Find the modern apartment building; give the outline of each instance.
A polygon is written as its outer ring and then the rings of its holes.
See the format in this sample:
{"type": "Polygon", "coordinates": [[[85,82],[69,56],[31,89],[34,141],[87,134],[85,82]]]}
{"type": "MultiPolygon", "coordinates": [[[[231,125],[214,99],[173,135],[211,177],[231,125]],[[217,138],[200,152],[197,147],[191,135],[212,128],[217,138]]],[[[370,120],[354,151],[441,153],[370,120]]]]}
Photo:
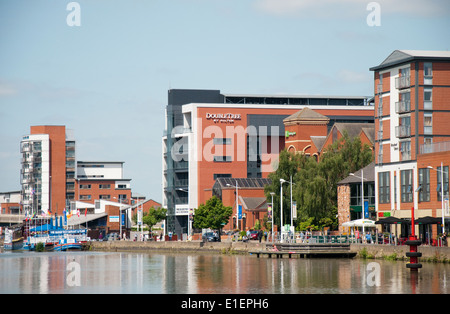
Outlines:
{"type": "MultiPolygon", "coordinates": [[[[284,119],[307,107],[326,117],[328,122],[322,135],[326,135],[335,122],[374,123],[374,108],[369,97],[359,96],[308,96],[276,95],[245,95],[223,94],[218,90],[185,90],[173,89],[168,91],[168,104],[166,108],[166,123],[162,141],[163,161],[163,197],[162,206],[168,209],[167,230],[179,234],[187,232],[189,211],[198,207],[200,203],[205,203],[217,178],[243,179],[248,178],[266,178],[269,173],[273,171],[280,150],[284,149],[286,136],[284,119]]],[[[302,140],[290,133],[290,140],[302,140]]],[[[310,133],[306,140],[311,142],[310,136],[315,135],[310,133]]]]}
{"type": "Polygon", "coordinates": [[[86,161],[77,161],[77,179],[78,185],[76,199],[82,202],[90,203],[94,204],[94,200],[104,200],[123,203],[131,205],[131,179],[125,179],[123,176],[123,166],[124,162],[108,162],[86,161]]]}
{"type": "Polygon", "coordinates": [[[440,174],[443,173],[446,180],[444,184],[444,197],[448,197],[448,168],[450,161],[444,152],[450,148],[450,51],[427,51],[395,50],[380,65],[370,68],[374,73],[375,109],[375,165],[376,205],[378,217],[395,216],[401,218],[410,218],[412,206],[416,209],[416,217],[431,216],[441,217],[442,213],[440,174]],[[434,186],[435,191],[430,190],[430,180],[434,186]],[[442,161],[444,165],[444,172],[439,168],[442,161]]]}
{"type": "Polygon", "coordinates": [[[29,135],[24,136],[20,144],[20,150],[22,155],[21,162],[21,171],[20,176],[23,210],[29,214],[39,214],[51,212],[61,215],[66,205],[66,201],[74,200],[75,194],[75,141],[70,130],[68,130],[63,126],[31,126],[29,135]]]}
{"type": "Polygon", "coordinates": [[[80,202],[94,204],[96,200],[103,200],[131,205],[131,179],[123,178],[123,162],[76,161],[74,133],[63,126],[30,126],[30,134],[23,136],[20,146],[22,156],[21,161],[21,183],[22,211],[30,215],[55,214],[62,215],[64,209],[85,208],[80,202]]]}

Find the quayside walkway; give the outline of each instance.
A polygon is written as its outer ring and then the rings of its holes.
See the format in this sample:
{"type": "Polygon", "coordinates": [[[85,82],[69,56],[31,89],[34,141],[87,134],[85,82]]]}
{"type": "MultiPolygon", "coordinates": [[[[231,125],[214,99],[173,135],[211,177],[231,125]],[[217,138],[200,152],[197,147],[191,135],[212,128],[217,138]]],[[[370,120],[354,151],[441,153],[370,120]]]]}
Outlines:
{"type": "Polygon", "coordinates": [[[326,258],[352,258],[356,256],[358,252],[350,250],[350,244],[323,243],[321,244],[287,244],[279,243],[275,245],[267,247],[267,244],[265,250],[252,250],[248,252],[255,255],[259,258],[261,256],[266,256],[270,259],[273,255],[277,258],[282,258],[287,256],[289,258],[295,257],[302,258],[311,258],[315,257],[326,258]]]}

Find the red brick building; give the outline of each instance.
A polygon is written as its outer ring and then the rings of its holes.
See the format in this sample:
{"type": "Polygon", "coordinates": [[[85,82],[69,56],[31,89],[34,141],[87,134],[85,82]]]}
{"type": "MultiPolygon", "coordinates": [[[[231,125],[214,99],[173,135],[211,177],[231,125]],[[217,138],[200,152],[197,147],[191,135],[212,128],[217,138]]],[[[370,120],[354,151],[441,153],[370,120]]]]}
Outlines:
{"type": "MultiPolygon", "coordinates": [[[[437,189],[437,177],[442,173],[427,167],[430,166],[437,169],[443,161],[444,169],[444,179],[448,180],[448,167],[450,163],[448,157],[450,133],[450,51],[427,51],[395,50],[379,65],[371,68],[374,73],[375,111],[375,163],[376,207],[379,217],[393,216],[403,218],[411,218],[411,208],[415,208],[415,218],[428,216],[442,217],[442,206],[437,189]]],[[[448,196],[448,183],[444,183],[444,197],[448,196]]]]}

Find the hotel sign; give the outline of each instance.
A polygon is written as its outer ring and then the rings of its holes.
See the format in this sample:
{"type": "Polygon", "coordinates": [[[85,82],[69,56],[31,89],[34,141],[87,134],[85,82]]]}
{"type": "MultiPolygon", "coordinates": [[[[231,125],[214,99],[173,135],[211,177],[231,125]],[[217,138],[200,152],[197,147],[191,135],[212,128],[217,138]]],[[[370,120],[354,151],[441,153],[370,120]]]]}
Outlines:
{"type": "Polygon", "coordinates": [[[225,113],[206,113],[206,119],[208,120],[212,120],[216,123],[220,122],[221,123],[232,123],[236,120],[241,120],[241,114],[225,113]]]}

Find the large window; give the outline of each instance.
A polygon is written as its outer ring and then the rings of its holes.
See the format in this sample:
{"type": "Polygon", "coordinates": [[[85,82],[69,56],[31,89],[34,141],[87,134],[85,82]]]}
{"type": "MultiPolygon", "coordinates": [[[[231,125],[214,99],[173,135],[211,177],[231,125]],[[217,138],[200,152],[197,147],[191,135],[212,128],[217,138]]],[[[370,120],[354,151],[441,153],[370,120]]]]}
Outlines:
{"type": "Polygon", "coordinates": [[[430,88],[425,88],[424,91],[424,109],[427,110],[427,109],[429,110],[433,109],[432,102],[432,89],[430,88]]]}
{"type": "Polygon", "coordinates": [[[433,133],[432,128],[432,113],[428,112],[429,113],[425,112],[424,115],[424,134],[426,134],[428,135],[433,133]]]}
{"type": "Polygon", "coordinates": [[[379,203],[389,203],[390,201],[390,172],[379,172],[378,175],[378,179],[379,199],[379,203]]]}
{"type": "Polygon", "coordinates": [[[413,188],[412,184],[413,180],[413,174],[412,170],[401,170],[401,202],[405,203],[408,202],[412,202],[413,200],[413,188]]]}
{"type": "Polygon", "coordinates": [[[419,169],[419,184],[420,188],[419,193],[419,201],[422,202],[426,202],[430,201],[430,169],[426,168],[422,168],[424,169],[419,169]]]}
{"type": "MultiPolygon", "coordinates": [[[[449,191],[449,168],[448,166],[444,166],[443,169],[444,174],[443,174],[444,194],[444,198],[447,197],[448,197],[449,191]]],[[[438,201],[441,201],[441,167],[437,167],[437,195],[438,201]]]]}

